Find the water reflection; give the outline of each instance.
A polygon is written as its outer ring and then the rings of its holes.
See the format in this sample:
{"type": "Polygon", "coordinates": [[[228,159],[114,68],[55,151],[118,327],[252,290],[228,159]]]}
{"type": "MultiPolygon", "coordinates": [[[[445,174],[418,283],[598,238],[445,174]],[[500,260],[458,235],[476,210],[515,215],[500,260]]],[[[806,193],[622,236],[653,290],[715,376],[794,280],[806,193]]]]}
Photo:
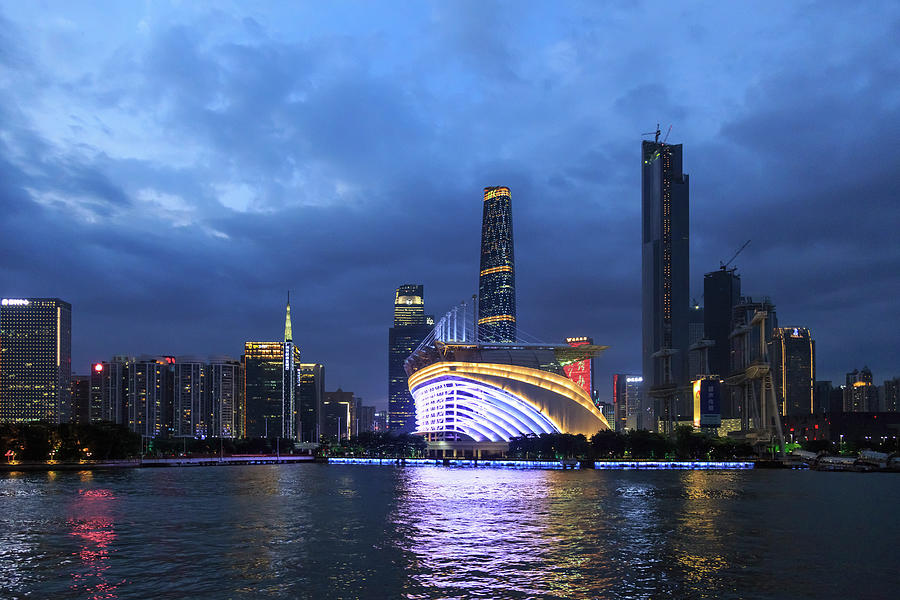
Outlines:
{"type": "MultiPolygon", "coordinates": [[[[116,498],[111,489],[79,489],[77,495],[69,508],[70,517],[67,521],[70,535],[78,541],[78,548],[75,554],[80,561],[71,573],[72,582],[70,588],[80,597],[89,598],[93,600],[118,598],[117,589],[124,581],[111,581],[107,575],[110,565],[109,561],[113,544],[116,539],[115,522],[115,510],[116,498]]],[[[80,472],[82,482],[89,481],[92,477],[89,471],[80,472]]]]}
{"type": "Polygon", "coordinates": [[[570,520],[569,511],[559,511],[560,500],[552,481],[554,473],[548,471],[514,472],[420,468],[409,471],[392,521],[402,535],[397,541],[400,548],[412,557],[406,598],[458,597],[528,597],[571,597],[585,592],[577,580],[565,576],[602,555],[590,552],[569,552],[579,543],[563,537],[579,526],[570,520]]]}

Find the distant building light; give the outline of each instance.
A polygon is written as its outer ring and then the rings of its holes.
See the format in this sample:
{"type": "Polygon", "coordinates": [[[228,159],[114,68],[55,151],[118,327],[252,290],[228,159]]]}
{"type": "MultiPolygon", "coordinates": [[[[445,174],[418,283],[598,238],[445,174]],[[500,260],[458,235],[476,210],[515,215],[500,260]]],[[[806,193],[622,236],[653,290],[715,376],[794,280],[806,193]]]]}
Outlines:
{"type": "Polygon", "coordinates": [[[102,372],[103,368],[103,367],[102,363],[96,363],[94,366],[94,370],[99,373],[100,372],[102,372]]]}
{"type": "Polygon", "coordinates": [[[643,377],[626,377],[626,382],[633,383],[637,382],[641,382],[643,381],[643,377]]]}

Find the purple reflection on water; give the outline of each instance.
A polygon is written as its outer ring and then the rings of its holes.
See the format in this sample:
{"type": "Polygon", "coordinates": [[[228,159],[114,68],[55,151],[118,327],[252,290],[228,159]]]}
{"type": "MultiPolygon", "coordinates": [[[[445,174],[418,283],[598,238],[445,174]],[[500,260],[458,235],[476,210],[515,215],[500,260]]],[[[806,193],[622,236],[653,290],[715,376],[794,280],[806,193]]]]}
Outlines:
{"type": "Polygon", "coordinates": [[[113,545],[116,538],[114,511],[116,498],[110,489],[80,489],[69,509],[70,517],[67,521],[70,536],[77,539],[80,547],[73,553],[79,560],[71,574],[72,582],[70,589],[93,600],[106,600],[118,598],[117,589],[124,581],[110,582],[106,576],[113,545]]]}

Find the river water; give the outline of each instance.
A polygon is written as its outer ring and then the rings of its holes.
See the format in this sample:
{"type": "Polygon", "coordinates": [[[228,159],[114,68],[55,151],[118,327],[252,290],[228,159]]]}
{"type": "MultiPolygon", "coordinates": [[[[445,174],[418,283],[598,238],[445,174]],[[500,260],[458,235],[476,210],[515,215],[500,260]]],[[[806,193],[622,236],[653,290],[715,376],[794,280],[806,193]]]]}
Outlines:
{"type": "Polygon", "coordinates": [[[556,471],[304,464],[0,474],[0,598],[784,598],[896,598],[900,582],[900,475],[787,471],[556,471]]]}

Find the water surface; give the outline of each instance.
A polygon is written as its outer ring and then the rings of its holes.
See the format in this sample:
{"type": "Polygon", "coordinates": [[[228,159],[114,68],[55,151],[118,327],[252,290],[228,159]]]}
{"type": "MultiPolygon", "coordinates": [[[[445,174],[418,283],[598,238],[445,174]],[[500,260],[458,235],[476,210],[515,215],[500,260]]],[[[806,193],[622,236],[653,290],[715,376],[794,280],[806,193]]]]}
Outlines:
{"type": "Polygon", "coordinates": [[[897,543],[900,538],[900,475],[780,471],[543,471],[342,465],[273,465],[37,473],[0,475],[0,598],[15,598],[893,598],[900,583],[897,543]]]}

